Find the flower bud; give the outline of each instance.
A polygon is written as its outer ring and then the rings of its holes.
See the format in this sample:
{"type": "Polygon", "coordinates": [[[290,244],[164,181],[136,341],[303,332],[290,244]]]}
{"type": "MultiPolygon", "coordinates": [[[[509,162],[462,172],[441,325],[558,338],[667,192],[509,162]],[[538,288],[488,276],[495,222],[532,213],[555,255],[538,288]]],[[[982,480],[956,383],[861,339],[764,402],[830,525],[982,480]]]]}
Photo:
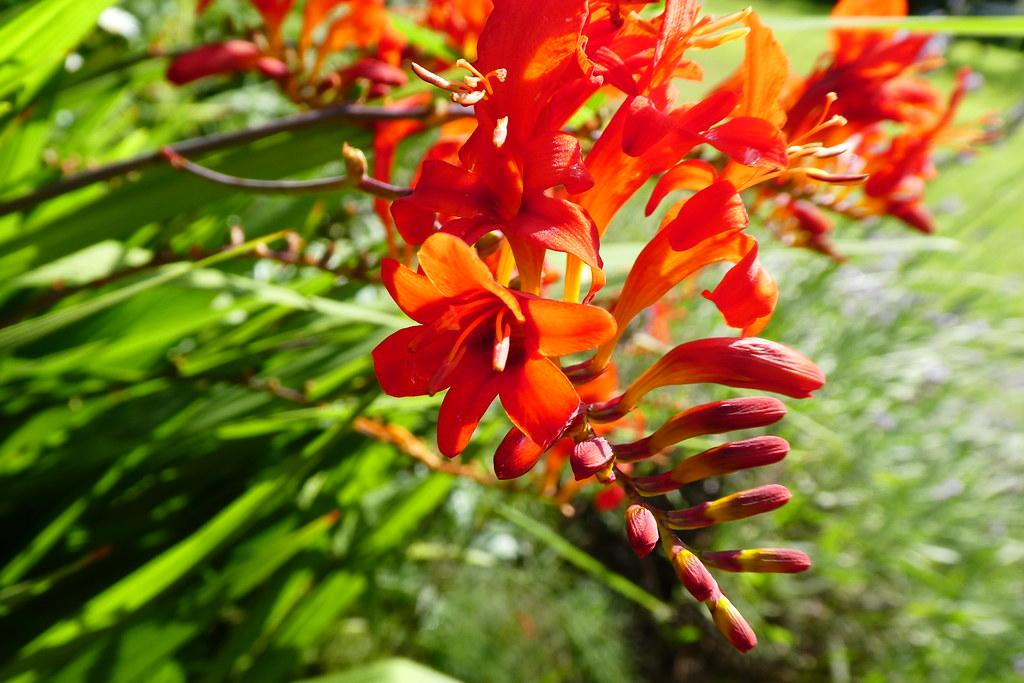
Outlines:
{"type": "Polygon", "coordinates": [[[737,520],[774,510],[786,504],[791,499],[791,493],[784,486],[772,484],[736,493],[713,501],[681,510],[666,512],[664,521],[670,529],[685,530],[702,528],[722,522],[737,520]]]}
{"type": "Polygon", "coordinates": [[[263,59],[262,50],[254,43],[238,39],[205,45],[180,55],[173,60],[167,71],[167,79],[178,86],[212,75],[250,70],[258,67],[263,59]]]}
{"type": "Polygon", "coordinates": [[[751,549],[722,551],[702,553],[701,558],[706,564],[726,571],[735,572],[784,573],[798,573],[807,570],[811,564],[810,558],[804,553],[795,549],[773,548],[757,548],[751,549]]]}
{"type": "Polygon", "coordinates": [[[717,583],[705,566],[695,554],[681,545],[681,543],[675,542],[672,547],[671,562],[678,579],[694,598],[700,601],[708,601],[718,589],[717,583]]]}
{"type": "Polygon", "coordinates": [[[719,592],[706,602],[716,627],[723,636],[735,647],[742,652],[746,652],[756,646],[757,640],[755,633],[740,613],[723,594],[719,592]]]}
{"type": "Polygon", "coordinates": [[[771,464],[782,460],[788,452],[790,446],[784,439],[772,436],[763,436],[725,444],[705,451],[685,459],[669,472],[647,477],[638,478],[633,482],[637,490],[643,496],[660,495],[679,488],[685,484],[736,471],[771,464]]]}
{"type": "Polygon", "coordinates": [[[785,405],[777,399],[770,397],[745,397],[699,405],[677,414],[647,438],[632,443],[615,446],[616,458],[621,461],[631,461],[648,457],[682,441],[693,437],[767,426],[780,420],[786,413],[785,405]]]}
{"type": "Polygon", "coordinates": [[[638,557],[642,558],[648,555],[657,545],[659,538],[659,531],[656,519],[650,509],[642,505],[634,504],[628,507],[625,513],[627,535],[632,548],[638,557]]]}
{"type": "Polygon", "coordinates": [[[526,474],[535,466],[545,451],[542,447],[532,441],[517,428],[513,427],[499,445],[494,456],[494,471],[499,480],[510,480],[526,474]]]}
{"type": "Polygon", "coordinates": [[[620,398],[616,407],[621,414],[629,411],[647,393],[659,387],[699,383],[715,383],[738,388],[750,388],[771,391],[797,398],[807,398],[824,384],[825,376],[814,363],[799,353],[780,344],[756,337],[732,338],[702,338],[673,348],[638,378],[620,398]]]}
{"type": "Polygon", "coordinates": [[[605,469],[612,463],[614,456],[611,446],[604,437],[594,437],[575,444],[570,459],[570,464],[576,480],[583,480],[605,469]]]}

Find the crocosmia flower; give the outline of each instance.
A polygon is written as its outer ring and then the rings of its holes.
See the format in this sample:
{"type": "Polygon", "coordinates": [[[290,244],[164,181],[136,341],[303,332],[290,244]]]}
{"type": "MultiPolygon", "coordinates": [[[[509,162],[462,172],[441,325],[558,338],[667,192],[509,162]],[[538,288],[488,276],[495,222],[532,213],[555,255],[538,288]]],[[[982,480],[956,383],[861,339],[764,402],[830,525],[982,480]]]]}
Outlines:
{"type": "Polygon", "coordinates": [[[385,262],[381,275],[393,299],[419,325],[398,331],[382,342],[372,353],[377,376],[384,391],[397,397],[432,394],[448,389],[438,417],[438,446],[445,455],[454,456],[464,449],[488,405],[498,396],[511,421],[536,444],[552,444],[575,418],[581,405],[574,387],[551,358],[592,349],[615,334],[614,319],[604,310],[593,306],[554,301],[512,290],[498,284],[472,248],[456,236],[440,233],[429,237],[418,252],[422,274],[391,260],[385,262]]]}

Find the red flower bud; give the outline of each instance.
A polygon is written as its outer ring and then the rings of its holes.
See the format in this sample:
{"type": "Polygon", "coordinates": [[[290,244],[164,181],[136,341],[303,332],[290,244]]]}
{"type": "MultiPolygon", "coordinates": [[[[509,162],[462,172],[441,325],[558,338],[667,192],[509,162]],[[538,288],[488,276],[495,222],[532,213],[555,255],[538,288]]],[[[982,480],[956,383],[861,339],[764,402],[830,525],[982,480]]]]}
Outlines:
{"type": "Polygon", "coordinates": [[[789,445],[783,438],[771,436],[762,436],[735,442],[728,443],[707,450],[683,460],[671,472],[635,479],[634,484],[640,494],[647,496],[659,495],[679,488],[685,484],[745,469],[767,465],[782,460],[789,451],[789,445]]]}
{"type": "Polygon", "coordinates": [[[723,594],[719,593],[706,601],[716,627],[723,636],[735,647],[742,652],[746,652],[756,646],[757,640],[755,633],[740,613],[723,594]]]}
{"type": "Polygon", "coordinates": [[[545,449],[532,441],[517,428],[513,427],[499,445],[494,456],[494,471],[499,480],[508,480],[516,478],[525,474],[533,468],[545,452],[545,449]]]}
{"type": "Polygon", "coordinates": [[[615,447],[616,457],[622,461],[639,460],[692,437],[767,426],[781,419],[787,413],[784,404],[777,399],[769,397],[748,397],[715,402],[696,406],[674,416],[661,427],[648,437],[639,441],[615,447]]]}
{"type": "Polygon", "coordinates": [[[737,520],[774,510],[786,504],[792,498],[789,490],[780,485],[765,485],[757,488],[739,492],[722,498],[685,509],[667,512],[664,520],[668,528],[682,530],[704,528],[721,522],[737,520]]]}
{"type": "Polygon", "coordinates": [[[705,566],[696,555],[684,547],[681,543],[675,542],[672,548],[671,561],[677,577],[686,589],[699,601],[709,600],[718,589],[717,583],[705,566]]]}
{"type": "Polygon", "coordinates": [[[205,45],[185,53],[174,59],[168,68],[167,77],[169,81],[178,85],[183,85],[207,76],[250,70],[257,68],[263,69],[270,64],[261,67],[264,57],[260,47],[251,42],[240,40],[229,40],[224,42],[205,45]]]}
{"type": "Polygon", "coordinates": [[[595,437],[576,443],[570,458],[570,464],[576,480],[586,479],[606,468],[615,458],[610,444],[602,437],[595,437]]]}
{"type": "Polygon", "coordinates": [[[803,572],[811,566],[810,558],[804,553],[798,550],[779,548],[757,548],[753,549],[736,550],[702,553],[701,557],[706,564],[730,572],[793,573],[803,572]]]}
{"type": "Polygon", "coordinates": [[[625,512],[627,536],[634,551],[641,558],[647,556],[657,545],[659,538],[659,531],[656,519],[650,509],[642,505],[634,504],[628,507],[625,512]]]}

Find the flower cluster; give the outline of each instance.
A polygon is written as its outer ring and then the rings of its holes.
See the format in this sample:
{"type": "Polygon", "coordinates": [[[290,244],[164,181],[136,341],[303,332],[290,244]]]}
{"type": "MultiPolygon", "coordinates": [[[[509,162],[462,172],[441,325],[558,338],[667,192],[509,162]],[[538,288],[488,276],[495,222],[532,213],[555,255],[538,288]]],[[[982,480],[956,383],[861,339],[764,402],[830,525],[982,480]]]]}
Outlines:
{"type": "MultiPolygon", "coordinates": [[[[839,176],[868,176],[866,183],[833,191],[809,180],[805,173],[784,173],[763,196],[769,225],[788,243],[818,251],[842,260],[829,238],[835,226],[830,213],[861,220],[873,216],[891,216],[924,233],[933,232],[933,219],[923,203],[927,182],[936,175],[933,160],[935,148],[942,146],[968,153],[975,144],[990,141],[996,134],[992,128],[978,123],[954,125],[955,111],[975,77],[966,67],[959,71],[952,92],[946,97],[922,75],[942,65],[941,42],[932,35],[891,29],[837,28],[831,32],[831,51],[820,58],[818,67],[806,78],[779,79],[778,92],[787,140],[801,150],[805,166],[839,176]],[[805,144],[813,135],[818,144],[805,144]]],[[[860,17],[906,17],[907,0],[840,0],[831,14],[837,21],[860,17]]]]}
{"type": "MultiPolygon", "coordinates": [[[[936,63],[927,36],[869,29],[834,30],[831,53],[807,79],[794,78],[776,37],[750,9],[717,18],[703,15],[695,0],[605,0],[434,0],[417,17],[466,60],[419,53],[398,29],[383,0],[306,0],[296,44],[281,37],[293,0],[252,0],[264,23],[254,38],[204,46],[175,58],[167,77],[178,84],[216,73],[257,70],[276,80],[293,100],[307,106],[382,98],[407,80],[406,69],[447,96],[466,116],[447,122],[416,170],[413,189],[391,203],[378,197],[376,209],[387,230],[389,258],[381,264],[381,280],[396,303],[417,324],[390,335],[372,353],[381,388],[392,396],[444,395],[437,418],[437,448],[450,459],[465,451],[486,411],[498,399],[512,426],[493,456],[498,479],[514,479],[540,468],[543,493],[563,503],[589,481],[604,483],[596,505],[607,510],[624,505],[628,542],[642,558],[660,545],[686,590],[707,606],[718,629],[740,651],[752,648],[757,638],[709,571],[798,572],[809,568],[807,555],[786,548],[701,551],[685,543],[682,533],[765,513],[786,504],[791,493],[780,485],[765,485],[675,510],[665,497],[695,482],[781,461],[790,448],[783,439],[766,435],[733,440],[678,460],[671,451],[686,440],[769,426],[784,417],[785,407],[776,397],[750,396],[690,406],[644,435],[649,421],[642,410],[651,392],[669,386],[713,384],[807,398],[824,384],[823,372],[797,351],[756,336],[769,323],[780,292],[761,263],[743,192],[785,242],[836,256],[826,209],[856,218],[888,214],[928,232],[932,223],[921,203],[935,144],[977,142],[983,134],[953,127],[952,116],[971,79],[963,72],[949,101],[916,75],[936,63]],[[614,296],[608,296],[600,244],[621,208],[654,178],[645,213],[669,205],[614,296]],[[702,294],[739,335],[671,343],[672,300],[712,264],[729,265],[715,286],[702,294]],[[743,40],[745,55],[735,74],[693,101],[678,97],[679,84],[703,80],[702,68],[688,54],[743,40]],[[617,365],[643,317],[652,317],[667,351],[620,391],[617,365]],[[339,69],[327,70],[339,53],[347,57],[339,69]]],[[[398,141],[425,129],[423,120],[374,122],[374,176],[387,181],[398,141]]],[[[842,0],[833,15],[897,15],[906,11],[902,0],[842,0]]]]}
{"type": "Polygon", "coordinates": [[[653,458],[689,438],[766,426],[783,417],[783,404],[770,397],[741,398],[691,407],[640,440],[618,444],[609,440],[654,389],[705,382],[806,397],[825,383],[820,369],[793,349],[753,336],[768,323],[779,292],[761,264],[740,191],[788,170],[792,158],[779,120],[770,114],[776,99],[768,71],[750,72],[737,89],[719,88],[699,101],[679,102],[673,85],[680,79],[700,80],[701,70],[685,56],[689,48],[707,49],[764,30],[749,10],[718,19],[702,16],[696,3],[669,0],[658,15],[640,14],[646,2],[555,0],[543,2],[497,2],[480,36],[476,63],[460,62],[467,75],[458,82],[415,64],[416,75],[450,93],[451,100],[474,107],[475,126],[463,143],[432,152],[422,165],[413,192],[390,206],[397,230],[408,244],[418,245],[418,271],[393,259],[384,261],[381,278],[395,301],[418,324],[389,336],[372,354],[381,386],[391,396],[446,393],[437,418],[438,448],[451,458],[464,450],[488,407],[498,398],[513,426],[494,454],[495,474],[505,480],[526,474],[547,454],[550,479],[567,460],[575,479],[614,482],[627,502],[626,525],[630,542],[641,557],[661,543],[685,587],[709,608],[720,631],[741,651],[751,648],[757,639],[707,570],[793,572],[808,568],[807,557],[795,550],[757,549],[701,553],[685,544],[678,533],[771,511],[789,501],[789,491],[774,485],[743,491],[687,509],[661,509],[660,497],[691,482],[780,461],[789,448],[781,438],[757,437],[731,442],[680,461],[667,472],[639,474],[653,458]],[[613,360],[637,317],[707,265],[732,264],[717,286],[704,294],[742,336],[691,340],[670,350],[619,393],[613,360]],[[636,259],[617,298],[605,308],[593,304],[605,282],[600,242],[618,211],[652,176],[663,174],[650,199],[651,208],[678,190],[685,190],[636,259]],[[597,92],[619,102],[607,124],[569,128],[597,92]],[[553,283],[552,252],[566,255],[561,301],[546,294],[553,283]],[[696,157],[700,150],[712,149],[722,160],[718,166],[696,157]],[[568,357],[590,351],[589,358],[567,365],[568,357]],[[586,271],[591,284],[580,302],[586,271]]]}

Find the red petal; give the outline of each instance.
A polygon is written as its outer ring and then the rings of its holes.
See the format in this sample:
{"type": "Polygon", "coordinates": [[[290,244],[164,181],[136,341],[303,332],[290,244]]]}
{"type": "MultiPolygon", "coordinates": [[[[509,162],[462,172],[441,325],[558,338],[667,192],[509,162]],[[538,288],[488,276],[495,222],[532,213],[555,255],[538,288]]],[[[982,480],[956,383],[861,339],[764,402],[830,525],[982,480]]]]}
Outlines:
{"type": "Polygon", "coordinates": [[[778,299],[778,289],[773,278],[762,266],[758,258],[758,248],[756,243],[744,258],[728,271],[713,292],[704,291],[703,296],[713,302],[723,315],[727,325],[742,330],[745,336],[757,334],[769,321],[778,299]]]}
{"type": "Polygon", "coordinates": [[[742,230],[750,223],[741,198],[732,184],[725,180],[719,180],[694,195],[685,202],[678,214],[665,228],[672,248],[680,251],[685,250],[714,235],[725,232],[742,230]]]}
{"type": "Polygon", "coordinates": [[[681,110],[673,113],[677,128],[684,132],[694,134],[705,131],[713,125],[727,116],[735,107],[739,99],[738,95],[733,92],[720,90],[712,93],[686,110],[681,110]]]}
{"type": "Polygon", "coordinates": [[[614,335],[616,330],[614,318],[606,311],[599,307],[519,295],[526,320],[526,331],[535,339],[540,353],[549,356],[567,355],[594,348],[608,340],[614,335]]]}
{"type": "Polygon", "coordinates": [[[623,151],[630,156],[639,156],[664,138],[673,127],[673,120],[665,113],[661,111],[647,98],[643,96],[639,96],[630,101],[623,131],[623,151]]]}
{"type": "Polygon", "coordinates": [[[510,366],[500,375],[499,393],[503,407],[511,420],[527,437],[540,446],[547,447],[557,439],[576,415],[580,406],[580,400],[568,379],[554,363],[541,356],[529,356],[520,362],[510,366]]]}
{"type": "Polygon", "coordinates": [[[464,450],[468,444],[480,420],[497,395],[497,384],[495,375],[490,366],[490,359],[481,355],[468,356],[458,369],[458,379],[452,385],[445,396],[438,414],[437,438],[440,451],[447,457],[454,457],[464,450]]]}
{"type": "Polygon", "coordinates": [[[786,142],[780,131],[772,124],[764,119],[752,117],[738,117],[708,130],[703,136],[708,142],[738,163],[747,166],[759,166],[783,168],[787,165],[786,142]]]}
{"type": "Polygon", "coordinates": [[[392,259],[385,259],[381,265],[381,279],[391,296],[402,311],[421,324],[429,323],[436,318],[447,304],[445,299],[427,277],[412,270],[392,259]]]}
{"type": "MultiPolygon", "coordinates": [[[[424,326],[415,326],[397,331],[382,341],[372,352],[375,372],[382,389],[391,396],[417,396],[429,393],[427,388],[430,381],[449,353],[455,338],[455,334],[424,334],[425,330],[424,326]]],[[[438,389],[444,389],[448,385],[443,385],[438,389]]]]}
{"type": "Polygon", "coordinates": [[[556,132],[533,138],[525,151],[524,170],[525,192],[537,192],[563,184],[569,193],[578,193],[590,189],[594,183],[583,161],[579,143],[575,136],[562,132],[556,132]]]}
{"type": "Polygon", "coordinates": [[[538,195],[529,198],[516,218],[505,226],[510,237],[525,240],[539,247],[574,255],[593,268],[601,268],[603,264],[598,252],[599,238],[596,227],[591,219],[580,206],[567,200],[538,195]]]}

